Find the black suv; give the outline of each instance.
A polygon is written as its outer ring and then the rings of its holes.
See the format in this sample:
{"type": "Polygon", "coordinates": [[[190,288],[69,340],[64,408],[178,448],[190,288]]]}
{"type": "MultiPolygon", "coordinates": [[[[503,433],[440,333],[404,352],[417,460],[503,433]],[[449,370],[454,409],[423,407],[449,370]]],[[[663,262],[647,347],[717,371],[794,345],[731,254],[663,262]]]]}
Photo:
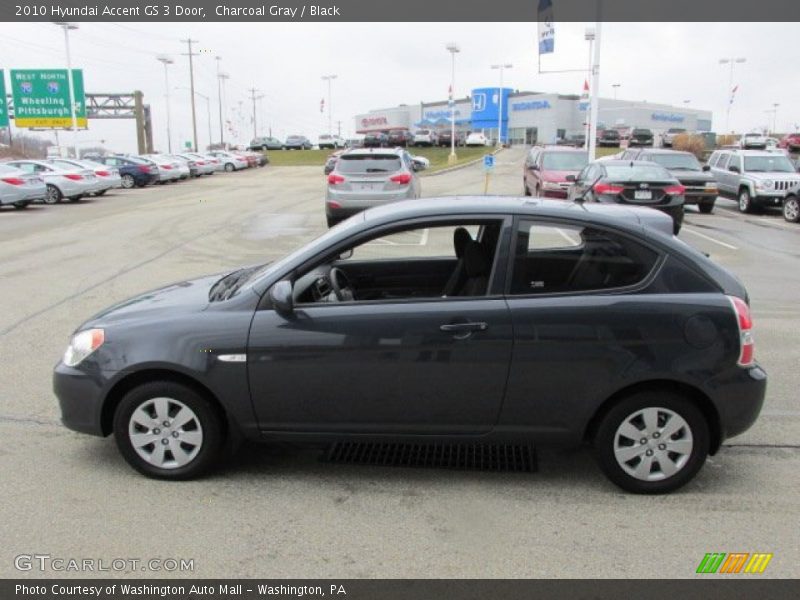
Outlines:
{"type": "Polygon", "coordinates": [[[647,148],[645,149],[633,149],[625,151],[621,158],[625,160],[637,160],[655,162],[668,170],[685,188],[684,205],[692,204],[697,205],[700,212],[707,214],[713,212],[714,205],[719,192],[716,178],[711,173],[708,165],[702,165],[692,153],[672,150],[647,148]]]}
{"type": "Polygon", "coordinates": [[[654,146],[654,137],[653,133],[650,129],[640,128],[634,128],[631,132],[630,138],[628,143],[629,147],[634,146],[654,146]]]}
{"type": "Polygon", "coordinates": [[[620,136],[619,132],[615,129],[604,129],[597,137],[597,145],[603,147],[620,147],[620,136]]]}
{"type": "Polygon", "coordinates": [[[382,148],[389,147],[389,135],[383,132],[370,132],[365,135],[363,143],[363,147],[368,148],[373,147],[382,148]]]}
{"type": "Polygon", "coordinates": [[[406,129],[390,130],[387,135],[387,142],[390,147],[407,147],[413,145],[413,134],[406,129]]]}

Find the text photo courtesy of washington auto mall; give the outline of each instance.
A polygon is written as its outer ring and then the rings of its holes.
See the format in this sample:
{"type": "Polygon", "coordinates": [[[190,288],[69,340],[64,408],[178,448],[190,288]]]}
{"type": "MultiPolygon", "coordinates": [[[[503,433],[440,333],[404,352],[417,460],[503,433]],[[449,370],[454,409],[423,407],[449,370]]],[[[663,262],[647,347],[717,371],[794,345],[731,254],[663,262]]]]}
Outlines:
{"type": "Polygon", "coordinates": [[[612,0],[500,0],[490,3],[343,0],[319,6],[293,0],[273,5],[247,0],[185,2],[16,0],[0,4],[0,421],[0,598],[424,598],[795,598],[800,596],[800,404],[800,82],[792,53],[800,7],[780,2],[612,0]]]}

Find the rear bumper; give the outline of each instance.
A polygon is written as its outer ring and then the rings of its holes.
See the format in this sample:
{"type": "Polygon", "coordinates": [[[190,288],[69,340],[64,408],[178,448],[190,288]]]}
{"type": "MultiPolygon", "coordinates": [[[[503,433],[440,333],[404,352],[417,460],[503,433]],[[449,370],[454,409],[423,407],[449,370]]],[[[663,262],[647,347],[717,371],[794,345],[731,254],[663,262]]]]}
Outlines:
{"type": "Polygon", "coordinates": [[[684,199],[685,197],[684,204],[689,205],[714,202],[718,194],[716,190],[712,193],[699,192],[695,193],[689,193],[685,194],[684,199]]]}
{"type": "Polygon", "coordinates": [[[765,398],[767,383],[767,374],[759,365],[744,369],[738,367],[733,371],[725,374],[713,380],[710,385],[718,392],[713,400],[719,416],[722,440],[741,434],[751,427],[760,414],[765,398]]]}

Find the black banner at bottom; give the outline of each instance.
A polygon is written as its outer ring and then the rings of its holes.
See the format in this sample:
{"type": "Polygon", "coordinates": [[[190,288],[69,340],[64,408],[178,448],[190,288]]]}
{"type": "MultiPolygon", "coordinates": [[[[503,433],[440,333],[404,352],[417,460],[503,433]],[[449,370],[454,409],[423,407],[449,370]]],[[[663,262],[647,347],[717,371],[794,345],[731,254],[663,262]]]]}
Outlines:
{"type": "Polygon", "coordinates": [[[637,599],[656,600],[704,600],[715,598],[730,600],[785,600],[800,598],[800,580],[755,579],[749,576],[714,577],[680,580],[641,579],[637,580],[441,580],[333,580],[165,579],[161,580],[61,579],[0,580],[0,600],[81,600],[88,599],[111,600],[191,600],[218,599],[255,600],[260,599],[281,600],[315,598],[358,600],[530,600],[566,598],[573,600],[637,599]]]}

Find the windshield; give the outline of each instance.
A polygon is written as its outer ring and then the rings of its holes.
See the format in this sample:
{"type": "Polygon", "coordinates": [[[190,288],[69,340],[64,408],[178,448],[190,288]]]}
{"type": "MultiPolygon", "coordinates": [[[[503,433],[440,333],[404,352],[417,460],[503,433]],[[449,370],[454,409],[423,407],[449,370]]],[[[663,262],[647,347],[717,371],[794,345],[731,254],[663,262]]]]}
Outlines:
{"type": "Polygon", "coordinates": [[[337,171],[341,173],[368,173],[391,172],[400,170],[401,166],[401,161],[397,155],[344,155],[337,163],[337,171]]]}
{"type": "Polygon", "coordinates": [[[796,171],[786,156],[778,155],[771,155],[769,156],[746,156],[744,160],[745,171],[750,172],[781,172],[792,173],[796,171]]]}
{"type": "Polygon", "coordinates": [[[424,130],[419,130],[417,131],[417,135],[427,135],[430,133],[429,130],[426,130],[422,129],[424,130]]]}
{"type": "Polygon", "coordinates": [[[549,153],[544,153],[542,161],[542,169],[546,170],[563,171],[580,171],[588,162],[588,154],[576,152],[553,152],[549,153]]]}
{"type": "Polygon", "coordinates": [[[656,163],[668,169],[675,170],[702,171],[702,167],[698,161],[693,155],[685,154],[654,154],[652,155],[646,155],[642,156],[642,160],[648,160],[656,163]]]}
{"type": "Polygon", "coordinates": [[[629,166],[627,165],[610,165],[605,167],[608,178],[615,181],[652,181],[673,180],[672,176],[663,168],[658,166],[640,165],[629,166]]]}

